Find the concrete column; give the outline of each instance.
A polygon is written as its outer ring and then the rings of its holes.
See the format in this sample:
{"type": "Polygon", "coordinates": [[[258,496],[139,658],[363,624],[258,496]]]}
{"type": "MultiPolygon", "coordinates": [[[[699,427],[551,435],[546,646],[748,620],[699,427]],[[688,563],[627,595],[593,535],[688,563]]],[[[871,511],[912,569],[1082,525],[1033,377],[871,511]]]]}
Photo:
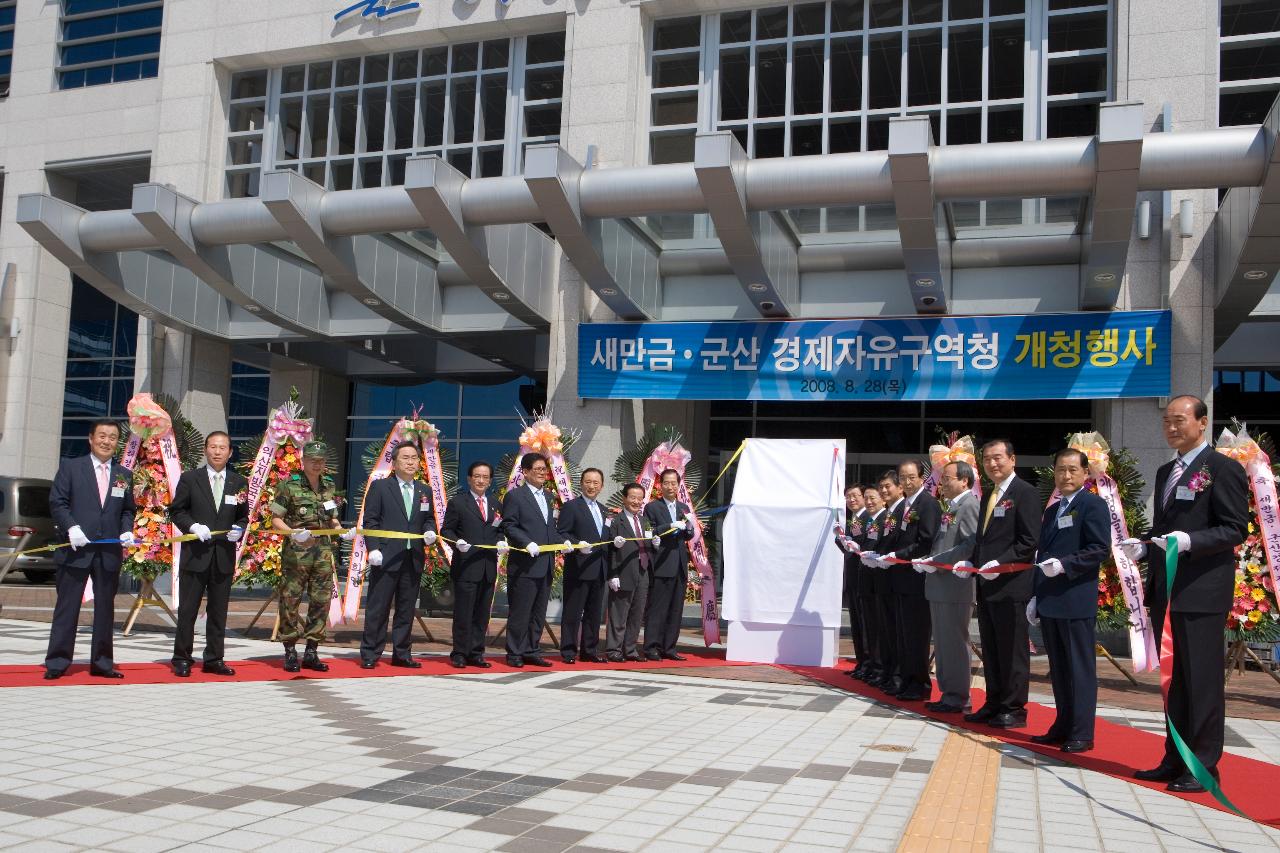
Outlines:
{"type": "MultiPolygon", "coordinates": [[[[1165,208],[1162,193],[1142,193],[1139,200],[1151,201],[1151,237],[1138,240],[1135,223],[1119,305],[1121,309],[1170,309],[1172,313],[1171,394],[1195,394],[1211,402],[1214,349],[1212,320],[1215,298],[1213,217],[1216,211],[1216,192],[1208,191],[1172,192],[1165,208]],[[1177,210],[1182,199],[1190,199],[1195,210],[1193,236],[1184,238],[1177,234],[1177,210]]],[[[1217,0],[1120,0],[1116,5],[1116,97],[1144,102],[1147,129],[1183,132],[1217,127],[1217,0]],[[1163,128],[1162,114],[1167,103],[1172,121],[1163,128]]],[[[1114,446],[1129,448],[1137,457],[1150,491],[1157,468],[1172,456],[1161,432],[1162,399],[1100,402],[1097,419],[1114,446]]]]}
{"type": "Polygon", "coordinates": [[[332,472],[339,483],[345,482],[345,444],[349,406],[350,383],[343,377],[313,368],[294,365],[282,366],[277,363],[272,366],[269,387],[269,405],[272,410],[287,401],[292,388],[298,388],[300,403],[314,420],[314,435],[323,439],[336,449],[338,470],[332,472]]]}

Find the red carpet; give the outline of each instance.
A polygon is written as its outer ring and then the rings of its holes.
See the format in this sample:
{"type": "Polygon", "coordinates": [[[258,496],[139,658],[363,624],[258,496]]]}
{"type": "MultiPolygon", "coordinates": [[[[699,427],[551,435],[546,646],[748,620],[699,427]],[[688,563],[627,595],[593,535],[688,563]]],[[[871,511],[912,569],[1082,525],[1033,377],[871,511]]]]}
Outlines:
{"type": "MultiPolygon", "coordinates": [[[[862,682],[849,677],[843,670],[813,667],[783,666],[787,670],[802,674],[822,683],[890,705],[906,709],[915,714],[979,733],[1083,768],[1105,774],[1230,813],[1209,794],[1174,794],[1165,790],[1165,783],[1148,783],[1131,779],[1134,770],[1155,767],[1164,755],[1163,736],[1100,719],[1095,724],[1095,749],[1087,753],[1065,754],[1055,747],[1032,744],[1029,737],[1047,731],[1055,717],[1054,709],[1034,703],[1028,703],[1028,726],[1017,730],[997,729],[984,725],[964,722],[960,715],[931,713],[925,710],[922,702],[901,703],[862,682]]],[[[1218,766],[1222,778],[1221,787],[1226,796],[1249,817],[1257,822],[1280,827],[1280,807],[1274,793],[1280,789],[1280,766],[1225,752],[1218,766]]],[[[986,698],[982,691],[973,689],[971,701],[976,709],[986,698]]]]}
{"type": "Polygon", "coordinates": [[[358,655],[354,651],[339,657],[323,657],[331,669],[324,673],[304,670],[298,673],[286,673],[282,667],[282,656],[228,662],[237,672],[231,678],[204,674],[196,663],[189,678],[177,678],[168,662],[118,664],[117,668],[126,676],[122,681],[89,676],[87,665],[73,665],[62,678],[52,682],[43,680],[43,665],[0,665],[0,688],[41,686],[200,683],[249,682],[423,676],[596,671],[601,670],[626,671],[751,665],[724,661],[723,651],[682,652],[688,660],[648,662],[564,664],[556,654],[545,658],[554,664],[548,668],[529,666],[519,669],[507,666],[502,655],[492,655],[487,658],[493,667],[485,669],[470,666],[461,670],[451,667],[446,656],[417,657],[423,668],[414,670],[390,666],[388,657],[373,670],[361,669],[358,655]]]}

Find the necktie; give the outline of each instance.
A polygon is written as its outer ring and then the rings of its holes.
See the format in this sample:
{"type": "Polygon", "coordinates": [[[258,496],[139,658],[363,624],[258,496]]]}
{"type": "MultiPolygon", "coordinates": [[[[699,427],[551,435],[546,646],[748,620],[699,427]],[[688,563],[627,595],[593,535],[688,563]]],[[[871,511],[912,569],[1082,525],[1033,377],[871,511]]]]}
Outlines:
{"type": "Polygon", "coordinates": [[[989,502],[984,515],[982,530],[985,532],[989,521],[992,516],[995,506],[1000,500],[1002,492],[1001,488],[997,487],[994,491],[990,502],[989,502]]]}
{"type": "Polygon", "coordinates": [[[637,544],[640,564],[643,568],[647,568],[649,564],[649,556],[645,548],[644,538],[638,516],[632,515],[632,523],[636,538],[640,540],[637,544]]]}
{"type": "Polygon", "coordinates": [[[544,522],[547,521],[547,506],[544,492],[540,489],[535,492],[535,500],[539,507],[544,522]]]}
{"type": "Polygon", "coordinates": [[[215,510],[219,509],[222,505],[224,492],[223,481],[223,472],[214,473],[212,488],[212,492],[215,510]]]}
{"type": "Polygon", "coordinates": [[[483,496],[476,497],[476,503],[481,516],[482,520],[487,520],[486,507],[486,503],[483,496]]]}
{"type": "Polygon", "coordinates": [[[107,498],[108,490],[108,481],[109,477],[107,464],[95,463],[96,474],[100,499],[100,503],[104,505],[107,498]]]}
{"type": "Polygon", "coordinates": [[[408,483],[401,481],[402,497],[403,497],[405,512],[407,517],[412,515],[412,505],[413,491],[412,486],[408,483]]]}
{"type": "Polygon", "coordinates": [[[603,534],[602,521],[598,505],[595,501],[590,501],[589,504],[590,509],[595,525],[597,536],[601,536],[603,534]]]}
{"type": "Polygon", "coordinates": [[[1162,499],[1162,506],[1166,508],[1168,507],[1176,491],[1177,485],[1185,469],[1185,463],[1180,455],[1175,462],[1165,487],[1162,499]]]}

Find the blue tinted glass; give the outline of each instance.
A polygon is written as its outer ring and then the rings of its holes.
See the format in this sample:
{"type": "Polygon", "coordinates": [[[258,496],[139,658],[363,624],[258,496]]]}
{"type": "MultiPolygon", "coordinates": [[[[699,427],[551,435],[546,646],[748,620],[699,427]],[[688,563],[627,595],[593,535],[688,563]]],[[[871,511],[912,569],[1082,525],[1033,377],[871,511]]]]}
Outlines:
{"type": "MultiPolygon", "coordinates": [[[[61,439],[60,446],[60,456],[64,458],[81,456],[87,454],[89,450],[85,436],[76,434],[76,428],[81,422],[64,420],[63,425],[64,429],[71,430],[71,434],[64,434],[61,439]]],[[[84,432],[87,436],[89,421],[83,421],[84,432]]]]}
{"type": "Polygon", "coordinates": [[[10,30],[6,31],[0,31],[0,50],[12,50],[14,41],[14,31],[10,30]]]}
{"type": "Polygon", "coordinates": [[[86,13],[147,4],[154,0],[63,0],[64,10],[64,15],[73,16],[86,13]]]}
{"type": "Polygon", "coordinates": [[[11,74],[12,56],[10,55],[0,56],[0,75],[7,77],[11,74]]]}
{"type": "Polygon", "coordinates": [[[472,385],[463,386],[463,415],[516,416],[524,413],[519,401],[519,387],[532,383],[532,379],[522,378],[504,384],[488,386],[472,385]]]}
{"type": "Polygon", "coordinates": [[[9,6],[11,7],[0,8],[0,26],[13,25],[15,22],[15,17],[16,7],[9,6]]]}
{"type": "Polygon", "coordinates": [[[115,33],[118,20],[118,16],[111,15],[86,19],[67,21],[64,26],[63,39],[69,41],[115,33]]]}
{"type": "Polygon", "coordinates": [[[228,417],[228,431],[233,440],[242,439],[256,439],[264,433],[268,422],[265,417],[258,418],[228,417]]]}
{"type": "Polygon", "coordinates": [[[458,437],[465,440],[478,439],[505,439],[510,441],[514,444],[523,429],[521,422],[517,419],[463,418],[462,433],[458,437]]]}
{"type": "Polygon", "coordinates": [[[97,85],[109,83],[113,81],[112,70],[112,66],[103,66],[85,70],[84,85],[97,85]]]}
{"type": "Polygon", "coordinates": [[[153,78],[158,76],[158,59],[149,59],[140,62],[140,79],[153,78]]]}
{"type": "Polygon", "coordinates": [[[136,363],[134,359],[130,358],[119,358],[113,361],[113,370],[112,375],[118,379],[125,378],[132,381],[135,375],[136,363]]]}
{"type": "Polygon", "coordinates": [[[359,382],[354,384],[352,396],[351,417],[393,416],[396,408],[396,395],[397,389],[368,383],[359,382]]]}
{"type": "Polygon", "coordinates": [[[115,40],[115,57],[124,58],[159,51],[160,33],[148,35],[128,37],[115,40]]]}
{"type": "Polygon", "coordinates": [[[63,49],[63,65],[74,65],[83,63],[94,62],[115,58],[115,40],[106,41],[68,47],[63,49]]]}
{"type": "Polygon", "coordinates": [[[136,353],[138,315],[129,309],[116,305],[116,324],[115,357],[133,357],[136,353]]]}
{"type": "Polygon", "coordinates": [[[162,22],[162,8],[156,8],[146,9],[122,13],[114,17],[116,22],[116,32],[126,32],[160,27],[162,22]]]}
{"type": "Polygon", "coordinates": [[[104,359],[100,360],[67,360],[66,375],[67,379],[78,378],[93,378],[100,377],[109,378],[112,371],[112,361],[104,359]]]}
{"type": "Polygon", "coordinates": [[[112,68],[112,82],[122,82],[140,79],[141,73],[141,64],[138,62],[127,62],[114,65],[112,68]]]}
{"type": "Polygon", "coordinates": [[[103,417],[107,415],[111,388],[111,382],[107,380],[75,380],[66,382],[63,410],[64,417],[103,417]]]}
{"type": "Polygon", "coordinates": [[[114,302],[78,277],[73,277],[67,357],[71,358],[110,357],[112,353],[112,334],[116,307],[114,302]]]}
{"type": "Polygon", "coordinates": [[[127,415],[127,404],[133,393],[134,384],[132,378],[125,380],[113,380],[112,397],[110,403],[109,416],[124,419],[127,415]]]}
{"type": "Polygon", "coordinates": [[[244,377],[238,376],[231,379],[228,412],[228,417],[263,416],[268,412],[269,406],[267,398],[269,390],[269,379],[265,377],[244,377]]]}
{"type": "Polygon", "coordinates": [[[59,85],[61,89],[70,89],[82,87],[86,84],[86,76],[84,71],[75,71],[71,72],[66,72],[60,75],[59,85]]]}
{"type": "Polygon", "coordinates": [[[399,389],[397,400],[400,416],[408,416],[416,408],[421,408],[421,416],[433,422],[442,417],[456,415],[458,408],[458,386],[452,383],[438,382],[431,382],[420,385],[399,389]]]}
{"type": "Polygon", "coordinates": [[[348,438],[359,441],[363,443],[384,438],[393,423],[393,418],[356,418],[348,421],[348,438]]]}

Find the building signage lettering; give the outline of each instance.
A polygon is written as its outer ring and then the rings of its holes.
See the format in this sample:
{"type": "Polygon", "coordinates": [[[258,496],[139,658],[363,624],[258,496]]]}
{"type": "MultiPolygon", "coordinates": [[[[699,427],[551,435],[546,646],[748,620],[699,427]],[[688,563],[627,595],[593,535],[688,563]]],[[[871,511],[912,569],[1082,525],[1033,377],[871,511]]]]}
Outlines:
{"type": "Polygon", "coordinates": [[[421,8],[421,2],[398,2],[398,0],[361,0],[334,14],[334,20],[338,21],[358,11],[361,17],[366,18],[372,16],[381,19],[400,13],[421,8]]]}
{"type": "Polygon", "coordinates": [[[782,400],[965,400],[1154,397],[1169,395],[1171,318],[1168,310],[1029,315],[782,321],[678,323],[598,323],[579,326],[579,397],[591,398],[782,400]]]}

